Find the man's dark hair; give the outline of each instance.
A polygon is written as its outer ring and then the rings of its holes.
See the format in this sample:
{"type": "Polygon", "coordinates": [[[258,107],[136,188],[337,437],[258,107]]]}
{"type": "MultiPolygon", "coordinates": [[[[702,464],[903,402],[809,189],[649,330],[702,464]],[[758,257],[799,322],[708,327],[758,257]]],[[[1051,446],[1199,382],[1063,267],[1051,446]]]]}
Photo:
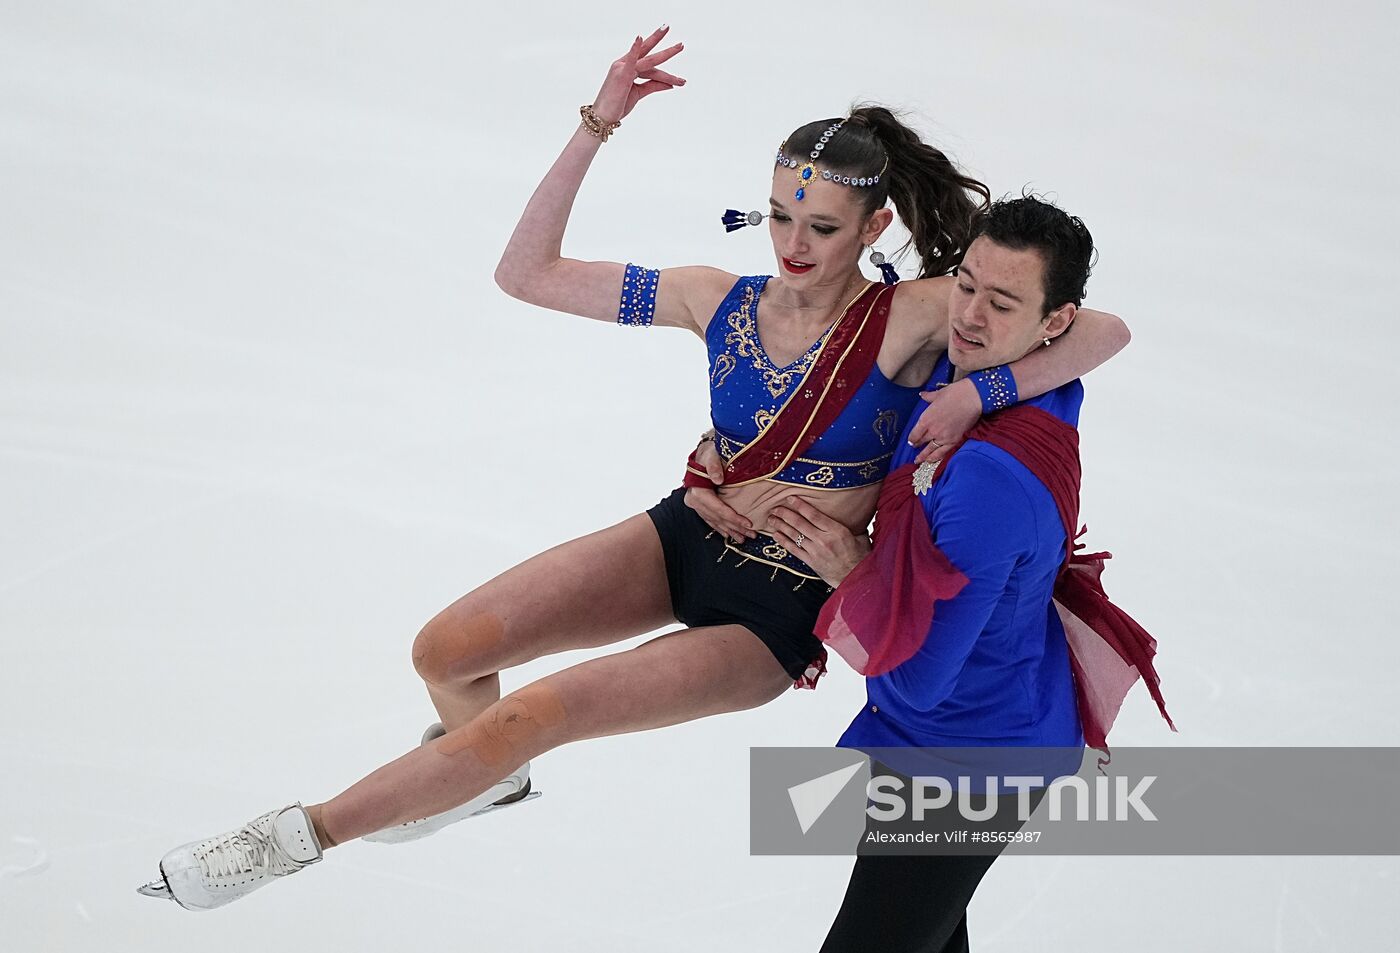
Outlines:
{"type": "Polygon", "coordinates": [[[985,236],[1003,246],[1017,250],[1034,249],[1040,252],[1045,262],[1043,285],[1046,314],[1069,301],[1081,305],[1095,255],[1092,237],[1079,217],[1069,215],[1052,203],[1030,193],[1024,193],[1018,198],[1001,198],[979,217],[972,230],[971,240],[985,236]]]}

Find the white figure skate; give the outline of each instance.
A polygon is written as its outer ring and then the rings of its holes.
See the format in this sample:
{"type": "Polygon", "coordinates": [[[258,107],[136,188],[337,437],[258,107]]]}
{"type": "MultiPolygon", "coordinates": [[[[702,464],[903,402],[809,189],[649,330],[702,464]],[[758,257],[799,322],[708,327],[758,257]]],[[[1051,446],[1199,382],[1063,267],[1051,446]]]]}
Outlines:
{"type": "Polygon", "coordinates": [[[160,862],[161,878],[138,888],[138,893],[151,897],[172,899],[181,907],[192,910],[209,910],[231,903],[274,879],[294,873],[322,859],[323,853],[309,816],[300,802],[262,815],[239,829],[204,840],[191,842],[168,852],[160,862]]]}
{"type": "MultiPolygon", "coordinates": [[[[415,820],[366,835],[361,839],[374,843],[401,843],[426,837],[451,824],[468,817],[479,816],[509,806],[539,797],[541,792],[531,790],[530,763],[526,763],[477,797],[453,809],[425,818],[415,820]]],[[[426,744],[447,733],[442,723],[434,723],[424,733],[420,744],[426,744]]]]}

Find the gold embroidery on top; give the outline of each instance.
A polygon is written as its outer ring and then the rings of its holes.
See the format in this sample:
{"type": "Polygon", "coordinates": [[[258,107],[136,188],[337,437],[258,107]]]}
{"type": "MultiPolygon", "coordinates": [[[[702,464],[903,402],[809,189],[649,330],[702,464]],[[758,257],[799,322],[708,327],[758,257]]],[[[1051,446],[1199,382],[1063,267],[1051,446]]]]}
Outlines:
{"type": "Polygon", "coordinates": [[[777,415],[773,411],[766,409],[760,409],[754,413],[754,422],[758,426],[760,434],[770,425],[777,415]]]}
{"type": "Polygon", "coordinates": [[[733,356],[727,353],[722,353],[717,356],[711,378],[711,383],[714,388],[721,387],[727,377],[734,369],[737,363],[733,356]]]}
{"type": "Polygon", "coordinates": [[[753,310],[757,299],[752,285],[745,287],[742,301],[738,310],[730,314],[727,319],[729,326],[734,329],[725,335],[726,348],[732,348],[739,356],[751,359],[753,366],[760,374],[766,388],[772,397],[777,398],[784,394],[794,381],[804,378],[814,362],[820,349],[819,345],[830,332],[830,328],[805,353],[785,370],[774,367],[763,349],[757,331],[753,310]]]}
{"type": "Polygon", "coordinates": [[[883,446],[889,445],[894,439],[896,435],[895,430],[898,418],[897,412],[893,410],[884,410],[879,413],[872,424],[872,428],[883,446]]]}
{"type": "MultiPolygon", "coordinates": [[[[777,473],[763,479],[794,485],[804,484],[813,488],[827,488],[842,474],[848,479],[853,471],[866,481],[876,480],[886,472],[893,453],[891,451],[870,460],[843,462],[824,461],[805,457],[798,457],[788,463],[788,467],[800,467],[804,465],[814,468],[800,477],[796,475],[786,480],[777,479],[777,473]]],[[[719,432],[715,439],[716,448],[726,465],[747,445],[739,441],[732,440],[719,432]]],[[[691,470],[697,474],[704,475],[700,470],[691,470]]],[[[853,487],[847,486],[833,489],[849,489],[853,487]]]]}
{"type": "MultiPolygon", "coordinates": [[[[851,308],[874,286],[875,282],[867,282],[843,309],[841,315],[814,345],[818,357],[825,352],[833,332],[844,320],[856,320],[851,315],[851,308]]],[[[832,380],[841,379],[839,373],[854,344],[858,340],[884,290],[872,300],[863,315],[857,321],[858,326],[852,341],[836,360],[832,372],[832,380]]],[[[731,487],[769,479],[780,469],[785,454],[773,453],[773,458],[775,465],[767,476],[755,477],[745,481],[729,483],[731,487]]],[[[800,442],[806,435],[820,406],[810,408],[810,413],[797,434],[795,442],[800,442]]],[[[776,412],[780,415],[789,408],[792,398],[787,398],[776,412]]],[[[751,444],[741,451],[740,456],[750,448],[751,444]]],[[[794,452],[789,448],[788,455],[794,452]]]]}
{"type": "Polygon", "coordinates": [[[842,462],[826,461],[803,457],[796,458],[793,463],[806,463],[818,466],[845,467],[854,467],[866,464],[875,464],[890,460],[893,455],[892,451],[870,460],[860,461],[842,462]]]}

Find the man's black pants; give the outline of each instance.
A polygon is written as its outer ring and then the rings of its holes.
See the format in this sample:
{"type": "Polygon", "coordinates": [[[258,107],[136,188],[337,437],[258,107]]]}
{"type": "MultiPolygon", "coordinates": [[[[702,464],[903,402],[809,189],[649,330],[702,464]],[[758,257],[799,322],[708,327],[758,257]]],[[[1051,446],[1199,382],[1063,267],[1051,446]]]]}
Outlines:
{"type": "MultiPolygon", "coordinates": [[[[966,953],[969,949],[966,910],[976,888],[1005,845],[991,853],[971,855],[863,853],[858,856],[841,906],[820,953],[966,953]]],[[[956,813],[956,799],[952,804],[929,812],[923,825],[909,821],[885,824],[872,820],[867,821],[867,831],[959,828],[968,826],[956,813]]],[[[999,807],[997,817],[977,826],[984,829],[1019,830],[1023,823],[1016,818],[1015,796],[1010,798],[1005,810],[999,807]]],[[[1032,811],[1041,803],[1046,788],[1031,791],[1030,802],[1032,811]]]]}

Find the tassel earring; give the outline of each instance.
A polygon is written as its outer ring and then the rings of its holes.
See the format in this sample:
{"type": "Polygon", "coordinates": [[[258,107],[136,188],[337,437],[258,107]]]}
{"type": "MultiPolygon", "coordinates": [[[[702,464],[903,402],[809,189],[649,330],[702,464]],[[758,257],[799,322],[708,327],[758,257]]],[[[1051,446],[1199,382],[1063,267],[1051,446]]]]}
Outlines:
{"type": "Polygon", "coordinates": [[[887,285],[897,284],[900,278],[893,264],[889,263],[881,252],[873,249],[869,256],[870,262],[881,270],[883,283],[887,285]]]}
{"type": "Polygon", "coordinates": [[[759,226],[766,216],[757,210],[753,210],[746,213],[733,209],[727,209],[721,219],[727,233],[749,226],[759,226]]]}

